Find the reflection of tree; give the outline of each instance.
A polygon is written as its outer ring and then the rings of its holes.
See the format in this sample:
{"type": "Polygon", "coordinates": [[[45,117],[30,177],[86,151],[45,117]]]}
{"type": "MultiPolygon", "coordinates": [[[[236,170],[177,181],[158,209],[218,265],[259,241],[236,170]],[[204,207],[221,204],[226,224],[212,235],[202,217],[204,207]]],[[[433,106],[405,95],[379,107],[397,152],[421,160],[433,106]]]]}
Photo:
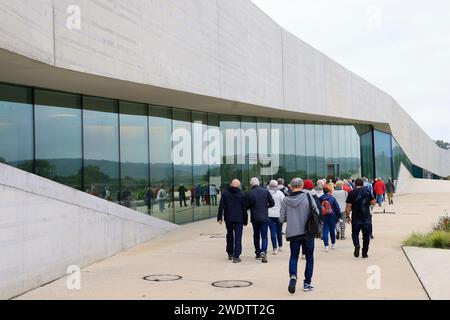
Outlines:
{"type": "Polygon", "coordinates": [[[56,167],[48,161],[46,160],[36,160],[36,171],[38,175],[49,178],[50,179],[54,179],[56,175],[56,167]]]}
{"type": "Polygon", "coordinates": [[[0,157],[0,163],[6,163],[6,160],[4,158],[0,157]]]}
{"type": "Polygon", "coordinates": [[[110,182],[111,178],[109,176],[102,172],[100,168],[96,166],[90,165],[89,165],[84,168],[85,184],[87,186],[94,184],[102,183],[106,183],[110,182]]]}

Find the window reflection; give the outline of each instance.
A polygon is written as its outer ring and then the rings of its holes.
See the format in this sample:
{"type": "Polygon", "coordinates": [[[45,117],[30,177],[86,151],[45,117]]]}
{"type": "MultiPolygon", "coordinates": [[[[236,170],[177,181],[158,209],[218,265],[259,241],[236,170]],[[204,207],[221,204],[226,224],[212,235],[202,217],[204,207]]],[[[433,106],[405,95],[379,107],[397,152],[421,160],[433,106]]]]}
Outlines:
{"type": "Polygon", "coordinates": [[[0,162],[16,167],[29,172],[33,172],[33,119],[32,90],[28,88],[25,88],[0,84],[0,162]]]}
{"type": "Polygon", "coordinates": [[[117,102],[114,100],[90,97],[83,97],[83,130],[84,152],[84,187],[87,192],[93,195],[101,197],[107,200],[116,202],[120,201],[119,186],[119,130],[118,107],[117,102]]]}
{"type": "Polygon", "coordinates": [[[149,160],[148,123],[147,115],[148,111],[147,105],[124,102],[120,102],[120,137],[121,183],[120,194],[121,204],[126,207],[134,209],[144,213],[150,213],[148,193],[149,189],[149,160]]]}
{"type": "Polygon", "coordinates": [[[82,190],[82,125],[81,96],[42,90],[35,90],[35,130],[36,152],[36,173],[39,175],[78,189],[82,190]]]}

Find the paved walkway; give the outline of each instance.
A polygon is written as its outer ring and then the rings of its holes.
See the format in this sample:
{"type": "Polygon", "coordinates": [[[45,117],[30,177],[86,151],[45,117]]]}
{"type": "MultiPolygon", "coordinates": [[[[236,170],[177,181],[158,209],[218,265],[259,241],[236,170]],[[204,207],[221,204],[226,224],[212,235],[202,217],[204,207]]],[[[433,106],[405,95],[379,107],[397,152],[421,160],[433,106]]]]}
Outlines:
{"type": "Polygon", "coordinates": [[[412,247],[405,247],[404,249],[410,261],[431,299],[436,300],[450,300],[450,250],[412,247]]]}
{"type": "MultiPolygon", "coordinates": [[[[326,253],[321,242],[316,241],[315,266],[313,282],[316,287],[316,291],[309,293],[299,292],[292,296],[287,293],[288,276],[287,272],[289,255],[287,248],[278,256],[269,255],[269,263],[265,265],[254,259],[251,227],[247,227],[244,232],[244,246],[243,263],[233,264],[228,261],[225,251],[224,227],[211,220],[187,225],[174,232],[86,268],[82,272],[82,289],[77,291],[66,290],[66,278],[61,279],[23,295],[18,299],[278,299],[427,299],[427,295],[401,248],[401,241],[412,231],[428,231],[432,223],[443,213],[444,209],[450,209],[449,194],[422,195],[406,195],[397,198],[394,206],[387,207],[387,211],[395,211],[396,215],[388,214],[378,214],[374,216],[374,231],[375,239],[372,243],[369,259],[356,259],[352,256],[353,248],[348,232],[347,240],[339,241],[336,249],[326,253]],[[212,282],[220,280],[245,280],[253,282],[253,286],[245,288],[222,289],[211,286],[212,282]],[[370,275],[366,272],[370,266],[379,266],[381,273],[381,290],[369,290],[366,283],[370,275]],[[150,282],[142,280],[143,276],[160,273],[181,275],[183,280],[170,282],[150,282]]],[[[299,265],[302,274],[304,266],[303,260],[299,265]]]]}

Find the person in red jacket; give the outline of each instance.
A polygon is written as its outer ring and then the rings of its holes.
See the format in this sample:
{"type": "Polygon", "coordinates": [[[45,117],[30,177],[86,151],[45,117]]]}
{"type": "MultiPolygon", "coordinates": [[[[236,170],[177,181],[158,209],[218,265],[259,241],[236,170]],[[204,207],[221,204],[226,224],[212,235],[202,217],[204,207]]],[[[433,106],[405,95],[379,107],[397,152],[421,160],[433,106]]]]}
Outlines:
{"type": "Polygon", "coordinates": [[[374,186],[374,192],[376,196],[377,204],[378,202],[379,207],[381,207],[384,200],[384,196],[386,191],[386,187],[385,184],[381,178],[378,178],[378,179],[374,186]]]}

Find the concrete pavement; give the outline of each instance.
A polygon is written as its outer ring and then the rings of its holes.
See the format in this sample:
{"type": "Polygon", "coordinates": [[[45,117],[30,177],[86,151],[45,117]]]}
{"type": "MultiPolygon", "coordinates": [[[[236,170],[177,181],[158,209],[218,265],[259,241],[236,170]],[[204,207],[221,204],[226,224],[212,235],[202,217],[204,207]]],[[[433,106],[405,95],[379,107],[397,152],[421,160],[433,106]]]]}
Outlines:
{"type": "MultiPolygon", "coordinates": [[[[408,195],[397,197],[394,206],[387,207],[387,211],[397,214],[374,214],[374,231],[375,239],[372,243],[368,259],[355,259],[352,254],[353,250],[349,230],[347,230],[347,240],[338,241],[336,249],[326,253],[320,240],[316,240],[315,263],[313,282],[316,288],[314,292],[291,295],[287,293],[289,251],[287,245],[282,253],[276,256],[269,254],[269,263],[265,265],[254,259],[251,225],[244,230],[244,253],[240,264],[229,263],[225,250],[225,229],[213,220],[209,220],[186,225],[175,231],[142,245],[84,269],[82,273],[82,290],[67,290],[65,277],[21,296],[17,299],[222,299],[406,299],[428,299],[427,295],[401,248],[401,242],[413,231],[428,231],[433,223],[450,205],[448,198],[449,194],[434,194],[430,195],[408,195]],[[252,282],[252,286],[245,288],[222,289],[211,286],[212,282],[221,280],[246,280],[252,282]],[[155,282],[143,281],[143,277],[152,274],[174,274],[182,276],[182,280],[170,282],[155,282]],[[381,289],[370,290],[367,285],[371,270],[379,270],[381,274],[381,289]]],[[[299,265],[299,275],[304,271],[304,260],[299,265]]]]}

